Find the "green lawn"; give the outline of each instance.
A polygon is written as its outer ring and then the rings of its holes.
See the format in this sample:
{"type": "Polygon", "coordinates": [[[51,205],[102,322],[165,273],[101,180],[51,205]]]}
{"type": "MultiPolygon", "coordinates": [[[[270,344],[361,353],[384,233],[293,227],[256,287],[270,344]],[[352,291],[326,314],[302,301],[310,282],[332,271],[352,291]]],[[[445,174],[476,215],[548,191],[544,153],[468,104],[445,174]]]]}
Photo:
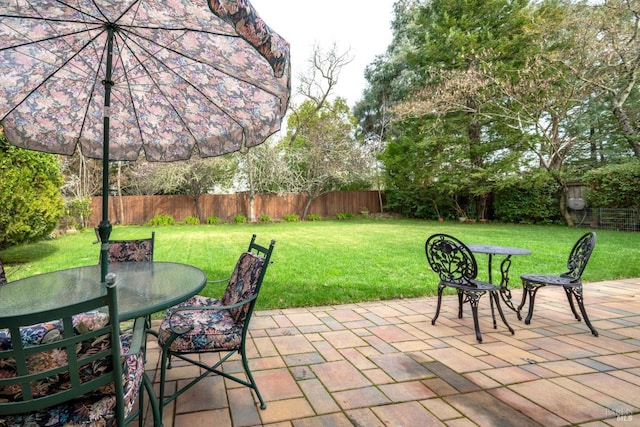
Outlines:
{"type": "MultiPolygon", "coordinates": [[[[365,219],[360,220],[262,224],[180,225],[154,228],[156,235],[154,259],[181,262],[201,267],[211,279],[229,276],[239,254],[246,248],[253,233],[258,234],[258,243],[267,244],[273,237],[277,242],[258,305],[258,309],[327,305],[371,300],[434,295],[438,278],[428,267],[424,253],[424,242],[429,235],[439,232],[452,234],[466,243],[481,243],[523,247],[531,250],[533,255],[512,257],[511,287],[520,287],[519,274],[532,272],[561,273],[566,269],[566,258],[575,241],[588,230],[554,226],[537,226],[424,221],[396,219],[365,219]]],[[[0,251],[0,257],[6,265],[9,280],[63,268],[97,263],[99,246],[91,243],[96,239],[92,229],[55,239],[0,251]]],[[[620,278],[640,277],[640,233],[597,230],[598,242],[582,280],[589,282],[620,278]]],[[[112,236],[115,240],[150,236],[151,227],[115,226],[112,236]]],[[[486,279],[487,255],[478,254],[480,277],[486,279]]],[[[223,290],[207,287],[202,294],[219,297],[223,290]]]]}

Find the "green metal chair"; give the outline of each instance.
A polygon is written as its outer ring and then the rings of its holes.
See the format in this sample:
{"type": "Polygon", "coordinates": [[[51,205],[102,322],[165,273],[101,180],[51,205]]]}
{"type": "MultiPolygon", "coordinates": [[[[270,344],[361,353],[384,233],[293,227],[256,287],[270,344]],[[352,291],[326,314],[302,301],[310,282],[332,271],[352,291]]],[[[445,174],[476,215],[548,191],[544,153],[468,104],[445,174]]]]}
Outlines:
{"type": "Polygon", "coordinates": [[[162,351],[159,400],[162,405],[166,405],[201,380],[211,374],[217,374],[253,389],[263,409],[267,408],[249,367],[246,353],[247,335],[249,324],[275,244],[273,239],[268,248],[255,243],[256,235],[253,235],[248,250],[241,255],[228,282],[225,293],[220,300],[197,295],[183,303],[168,310],[158,332],[158,341],[162,351]],[[202,374],[169,396],[165,396],[165,386],[167,370],[171,368],[172,356],[203,368],[202,374]],[[240,353],[248,382],[221,370],[221,365],[236,352],[240,353]],[[211,352],[226,353],[212,366],[207,366],[198,360],[199,354],[211,352]]]}
{"type": "MultiPolygon", "coordinates": [[[[152,231],[151,237],[149,238],[122,240],[109,240],[109,244],[108,259],[109,263],[118,262],[153,262],[153,256],[155,236],[155,231],[152,231]]],[[[99,237],[97,227],[95,229],[98,240],[93,243],[99,243],[99,237]]]]}
{"type": "MultiPolygon", "coordinates": [[[[150,238],[119,240],[109,240],[108,257],[108,263],[129,262],[152,262],[153,258],[155,238],[155,231],[153,230],[150,238]]],[[[149,330],[151,326],[151,315],[146,316],[146,326],[149,330]]],[[[100,240],[97,226],[94,229],[98,239],[95,243],[99,243],[100,240]]],[[[99,262],[101,261],[99,257],[99,262]]]]}
{"type": "Polygon", "coordinates": [[[92,425],[123,426],[137,417],[141,424],[144,407],[141,390],[144,385],[149,396],[156,425],[160,425],[159,408],[150,382],[144,373],[143,341],[144,337],[144,318],[137,319],[133,330],[121,335],[118,322],[110,320],[118,318],[115,278],[110,275],[106,291],[103,296],[47,311],[8,317],[0,316],[0,328],[5,336],[0,345],[0,425],[7,426],[34,425],[59,426],[92,425]],[[139,401],[138,410],[134,410],[136,400],[139,401]]]}

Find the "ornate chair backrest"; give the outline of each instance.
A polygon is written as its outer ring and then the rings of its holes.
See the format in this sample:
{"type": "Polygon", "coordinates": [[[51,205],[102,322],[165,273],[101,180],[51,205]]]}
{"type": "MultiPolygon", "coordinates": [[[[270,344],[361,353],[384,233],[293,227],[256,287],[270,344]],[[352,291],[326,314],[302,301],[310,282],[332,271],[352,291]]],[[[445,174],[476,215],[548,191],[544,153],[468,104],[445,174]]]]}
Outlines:
{"type": "Polygon", "coordinates": [[[5,284],[8,282],[2,261],[0,259],[0,286],[5,284]]]}
{"type": "Polygon", "coordinates": [[[439,275],[441,281],[446,283],[461,284],[467,284],[472,280],[476,278],[478,270],[476,260],[469,248],[459,240],[447,234],[434,234],[428,238],[425,244],[425,250],[427,259],[433,271],[439,275]]]}
{"type": "Polygon", "coordinates": [[[222,305],[232,305],[253,298],[249,303],[241,305],[230,310],[232,316],[238,324],[249,321],[268,266],[275,242],[273,239],[268,248],[262,246],[255,243],[256,235],[253,235],[251,242],[247,251],[241,254],[230,279],[222,299],[222,305]]]}
{"type": "Polygon", "coordinates": [[[568,258],[567,265],[568,271],[562,275],[569,276],[576,280],[580,280],[582,274],[594,249],[596,242],[596,232],[589,232],[580,237],[573,247],[568,258]]]}
{"type": "Polygon", "coordinates": [[[120,262],[149,262],[153,261],[153,256],[155,232],[152,232],[151,238],[126,240],[109,240],[109,246],[108,257],[109,263],[120,262]]]}
{"type": "Polygon", "coordinates": [[[10,317],[0,317],[0,325],[10,333],[10,345],[0,348],[0,416],[25,413],[55,406],[111,385],[115,388],[116,402],[115,409],[117,425],[124,425],[124,406],[122,368],[120,356],[119,324],[108,319],[117,319],[117,299],[115,286],[110,285],[104,296],[43,312],[10,317]],[[41,336],[42,340],[34,340],[28,331],[34,324],[46,328],[49,324],[56,333],[41,336]],[[103,316],[95,316],[99,312],[103,312],[103,316]]]}

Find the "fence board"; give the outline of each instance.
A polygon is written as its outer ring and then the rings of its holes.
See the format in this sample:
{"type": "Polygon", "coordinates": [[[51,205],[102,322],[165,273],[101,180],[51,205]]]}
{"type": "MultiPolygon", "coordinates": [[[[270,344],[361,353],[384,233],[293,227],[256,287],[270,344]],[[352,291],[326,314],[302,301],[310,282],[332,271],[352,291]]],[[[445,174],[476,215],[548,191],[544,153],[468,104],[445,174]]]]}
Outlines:
{"type": "MultiPolygon", "coordinates": [[[[197,216],[194,201],[187,195],[171,195],[169,196],[137,196],[109,197],[109,220],[115,224],[144,224],[157,215],[171,215],[178,223],[190,216],[197,216]],[[122,213],[120,208],[122,203],[122,213]]],[[[333,192],[322,195],[311,203],[308,214],[318,214],[323,217],[332,216],[338,213],[359,213],[362,207],[366,207],[370,213],[379,213],[381,210],[378,191],[351,191],[347,192],[333,192]]],[[[236,194],[209,194],[201,196],[200,201],[203,218],[215,216],[224,221],[233,221],[234,217],[240,214],[249,218],[250,201],[247,193],[236,194]]],[[[303,194],[286,194],[281,196],[273,194],[260,194],[254,198],[254,211],[257,221],[263,214],[273,219],[280,219],[289,214],[302,214],[305,200],[303,194]]],[[[101,219],[101,197],[93,197],[91,208],[91,225],[97,225],[101,219]]]]}

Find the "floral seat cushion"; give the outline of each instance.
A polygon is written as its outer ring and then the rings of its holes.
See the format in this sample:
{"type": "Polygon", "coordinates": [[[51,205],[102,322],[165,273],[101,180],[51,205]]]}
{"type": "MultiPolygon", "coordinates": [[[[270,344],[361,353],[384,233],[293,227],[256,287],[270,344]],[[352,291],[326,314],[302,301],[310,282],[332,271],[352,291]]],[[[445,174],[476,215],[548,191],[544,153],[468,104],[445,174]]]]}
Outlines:
{"type": "Polygon", "coordinates": [[[230,308],[215,308],[229,306],[247,300],[256,295],[257,285],[264,266],[264,258],[249,252],[245,252],[240,256],[221,300],[201,296],[197,295],[178,305],[178,308],[191,307],[191,310],[175,310],[169,309],[161,325],[159,333],[159,342],[162,347],[169,339],[174,331],[188,331],[179,335],[170,346],[170,351],[179,352],[202,352],[224,350],[232,350],[240,348],[242,337],[242,331],[249,308],[249,303],[230,308]]]}
{"type": "MultiPolygon", "coordinates": [[[[34,426],[111,426],[115,424],[113,417],[116,403],[113,384],[101,387],[97,392],[90,393],[80,398],[49,408],[20,415],[0,416],[0,426],[19,426],[23,425],[34,426]]],[[[142,351],[123,358],[123,370],[125,401],[125,414],[130,413],[137,398],[144,370],[144,357],[142,351]]],[[[66,364],[66,356],[59,348],[38,353],[28,359],[28,368],[35,372],[66,364]]],[[[58,321],[36,325],[32,328],[25,328],[20,333],[33,345],[40,343],[39,338],[53,340],[62,332],[58,321]]],[[[68,374],[63,372],[54,377],[48,377],[34,388],[34,395],[40,396],[70,387],[68,374]]],[[[101,327],[108,322],[108,316],[101,312],[91,312],[73,317],[74,329],[101,327]]],[[[98,360],[80,367],[82,382],[98,376],[109,367],[105,360],[98,360]]],[[[96,349],[108,348],[111,342],[106,335],[91,342],[84,342],[77,350],[79,354],[90,354],[96,349]]],[[[16,369],[15,362],[11,358],[0,360],[0,377],[5,378],[15,376],[16,369]]],[[[20,400],[19,390],[8,387],[0,387],[0,399],[7,401],[20,400]]],[[[120,336],[122,354],[126,354],[130,348],[132,333],[128,332],[120,336]]],[[[11,347],[10,338],[2,343],[11,347]]]]}
{"type": "Polygon", "coordinates": [[[140,240],[114,241],[109,242],[108,258],[110,262],[151,262],[153,259],[153,243],[152,239],[138,239],[140,240]]]}
{"type": "Polygon", "coordinates": [[[172,335],[172,330],[187,330],[187,332],[179,335],[170,347],[171,351],[178,352],[202,352],[222,350],[231,350],[239,348],[242,338],[242,324],[237,324],[230,310],[226,309],[215,310],[203,309],[197,307],[210,308],[223,305],[220,300],[205,297],[197,295],[182,303],[178,307],[191,306],[194,310],[187,310],[174,313],[169,309],[160,327],[158,340],[162,347],[172,335]]]}

